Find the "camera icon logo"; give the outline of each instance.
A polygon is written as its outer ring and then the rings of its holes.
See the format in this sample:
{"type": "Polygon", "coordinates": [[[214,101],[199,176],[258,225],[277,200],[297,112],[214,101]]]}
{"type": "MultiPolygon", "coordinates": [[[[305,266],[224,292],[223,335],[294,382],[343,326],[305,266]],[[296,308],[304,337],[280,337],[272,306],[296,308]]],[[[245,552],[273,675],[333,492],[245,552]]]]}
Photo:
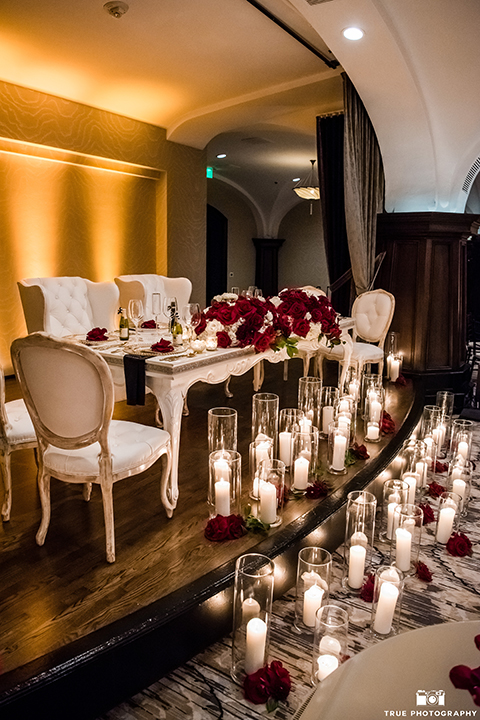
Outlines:
{"type": "Polygon", "coordinates": [[[416,693],[416,706],[445,706],[445,691],[441,690],[431,690],[427,691],[423,690],[418,690],[416,693]]]}

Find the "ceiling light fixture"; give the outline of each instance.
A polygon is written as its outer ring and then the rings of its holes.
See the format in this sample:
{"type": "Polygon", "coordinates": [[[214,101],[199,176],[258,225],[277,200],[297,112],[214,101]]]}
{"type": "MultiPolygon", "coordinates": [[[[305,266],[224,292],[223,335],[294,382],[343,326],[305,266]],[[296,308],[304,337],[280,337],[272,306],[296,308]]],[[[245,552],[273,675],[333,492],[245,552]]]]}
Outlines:
{"type": "Polygon", "coordinates": [[[217,154],[216,156],[218,159],[222,159],[226,157],[226,153],[219,153],[221,154],[217,154]]]}
{"type": "Polygon", "coordinates": [[[364,32],[361,28],[355,27],[348,27],[342,31],[345,38],[351,40],[358,40],[364,37],[364,32]]]}
{"type": "Polygon", "coordinates": [[[112,16],[116,18],[120,18],[127,12],[129,8],[128,4],[120,0],[114,0],[103,5],[104,9],[112,16]]]}
{"type": "Polygon", "coordinates": [[[320,198],[318,174],[315,168],[315,160],[311,160],[312,167],[309,174],[298,182],[293,189],[296,194],[302,199],[317,200],[320,198]]]}

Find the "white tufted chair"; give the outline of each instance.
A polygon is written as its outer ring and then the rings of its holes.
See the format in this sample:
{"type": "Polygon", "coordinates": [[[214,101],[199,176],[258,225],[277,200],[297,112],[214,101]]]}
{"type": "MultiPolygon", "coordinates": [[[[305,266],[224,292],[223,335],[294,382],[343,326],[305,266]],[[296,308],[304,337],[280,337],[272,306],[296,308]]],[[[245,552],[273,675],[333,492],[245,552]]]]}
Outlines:
{"type": "Polygon", "coordinates": [[[95,327],[105,327],[109,330],[114,330],[118,325],[116,316],[119,304],[119,290],[113,282],[93,282],[85,278],[65,276],[67,277],[38,278],[22,279],[18,284],[28,332],[42,331],[59,338],[74,334],[83,334],[95,327]]]}
{"type": "MultiPolygon", "coordinates": [[[[130,299],[138,299],[142,300],[145,312],[144,319],[149,320],[153,319],[152,302],[152,294],[155,292],[161,293],[162,298],[169,297],[176,297],[180,311],[181,312],[183,306],[189,303],[192,290],[192,282],[187,278],[183,277],[171,278],[164,276],[153,274],[136,274],[132,275],[123,275],[115,278],[115,282],[119,288],[120,294],[120,305],[128,309],[128,303],[130,299]]],[[[168,318],[162,314],[164,323],[168,318]]]]}
{"type": "Polygon", "coordinates": [[[395,299],[393,295],[381,289],[364,292],[356,298],[352,307],[352,316],[355,322],[351,344],[335,346],[331,349],[323,348],[319,351],[319,366],[320,372],[323,358],[338,360],[342,368],[340,387],[343,387],[343,381],[349,365],[356,367],[358,374],[362,372],[364,365],[372,363],[379,364],[378,372],[382,375],[384,360],[384,342],[393,317],[395,306],[395,299]],[[358,337],[367,342],[357,342],[358,337]]]}
{"type": "Polygon", "coordinates": [[[143,472],[164,455],[163,471],[161,477],[161,497],[166,507],[166,494],[171,465],[170,435],[165,430],[130,422],[112,420],[114,401],[113,381],[105,360],[89,347],[54,338],[41,333],[35,333],[14,341],[11,348],[13,364],[37,434],[39,462],[38,483],[42,508],[42,519],[36,538],[37,544],[43,545],[50,522],[50,476],[71,483],[99,483],[102,493],[106,535],[106,554],[108,563],[115,561],[115,546],[112,489],[115,482],[143,472]]]}
{"type": "Polygon", "coordinates": [[[0,470],[2,475],[4,487],[4,499],[1,512],[3,521],[9,521],[11,512],[12,498],[12,490],[10,456],[13,451],[21,449],[33,448],[37,447],[37,439],[33,425],[23,399],[5,402],[5,384],[3,370],[0,366],[0,470]]]}

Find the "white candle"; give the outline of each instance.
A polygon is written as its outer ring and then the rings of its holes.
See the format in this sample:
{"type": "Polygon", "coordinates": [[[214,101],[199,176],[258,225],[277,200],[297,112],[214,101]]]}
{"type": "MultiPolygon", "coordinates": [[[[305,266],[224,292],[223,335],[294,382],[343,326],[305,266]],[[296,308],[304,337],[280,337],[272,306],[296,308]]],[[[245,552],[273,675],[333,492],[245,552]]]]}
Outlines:
{"type": "Polygon", "coordinates": [[[259,499],[259,483],[260,481],[258,477],[254,477],[253,482],[253,496],[255,499],[259,499]]]}
{"type": "Polygon", "coordinates": [[[300,456],[295,460],[294,465],[294,489],[301,490],[305,490],[308,484],[308,480],[309,462],[307,458],[300,456]]]}
{"type": "Polygon", "coordinates": [[[221,515],[226,517],[230,515],[230,484],[227,480],[219,479],[215,484],[215,510],[217,515],[221,515]]]}
{"type": "Polygon", "coordinates": [[[462,501],[465,499],[466,487],[466,482],[462,479],[457,477],[453,480],[452,491],[457,494],[461,497],[462,501]]]}
{"type": "Polygon", "coordinates": [[[405,572],[409,572],[411,561],[411,553],[412,535],[406,528],[398,528],[395,530],[396,542],[396,564],[399,569],[405,572]]]}
{"type": "MultiPolygon", "coordinates": [[[[368,539],[366,534],[361,531],[357,531],[352,534],[350,541],[350,545],[361,545],[366,548],[368,545],[368,539]]],[[[359,499],[354,502],[358,502],[361,500],[359,499]]]]}
{"type": "Polygon", "coordinates": [[[321,638],[319,646],[320,653],[327,653],[337,655],[341,655],[341,644],[336,638],[326,635],[321,638]]]}
{"type": "Polygon", "coordinates": [[[390,365],[390,371],[389,375],[392,382],[394,382],[398,379],[400,372],[400,361],[394,358],[391,358],[390,365]]]}
{"type": "Polygon", "coordinates": [[[417,479],[416,475],[412,474],[405,474],[402,479],[407,483],[408,487],[408,494],[407,501],[410,505],[415,503],[415,496],[417,483],[417,479]]]}
{"type": "Polygon", "coordinates": [[[369,416],[371,421],[379,423],[380,422],[382,406],[380,402],[373,398],[370,402],[370,411],[369,416]]]}
{"type": "Polygon", "coordinates": [[[324,594],[324,590],[315,584],[305,591],[303,605],[303,621],[306,626],[314,628],[315,624],[315,618],[317,610],[321,607],[324,594]]]}
{"type": "Polygon", "coordinates": [[[346,452],[347,440],[343,435],[334,435],[333,448],[332,469],[338,471],[342,471],[345,467],[345,456],[346,452]]]}
{"type": "Polygon", "coordinates": [[[469,446],[468,442],[464,441],[460,441],[459,443],[458,441],[457,453],[463,457],[466,461],[468,458],[469,450],[469,446]]]}
{"type": "Polygon", "coordinates": [[[337,669],[339,664],[338,660],[334,655],[324,654],[319,657],[317,661],[318,667],[317,673],[317,678],[319,681],[323,680],[335,670],[337,669]]]}
{"type": "Polygon", "coordinates": [[[451,474],[452,480],[462,478],[463,474],[463,468],[460,466],[456,466],[452,468],[452,472],[451,474]]]}
{"type": "Polygon", "coordinates": [[[269,442],[265,441],[263,442],[258,442],[255,447],[256,459],[257,466],[263,460],[268,460],[270,455],[270,448],[271,446],[269,442]]]}
{"type": "Polygon", "coordinates": [[[399,504],[396,500],[388,503],[387,530],[387,539],[391,540],[392,538],[394,528],[395,510],[399,504]]]}
{"type": "Polygon", "coordinates": [[[390,632],[394,615],[395,609],[399,594],[398,588],[390,582],[384,582],[381,586],[373,628],[375,632],[386,635],[390,632]]]}
{"type": "Polygon", "coordinates": [[[312,425],[312,420],[306,417],[305,417],[300,420],[300,431],[303,433],[309,433],[312,425]]]}
{"type": "Polygon", "coordinates": [[[307,571],[303,573],[301,577],[303,581],[304,585],[304,591],[306,591],[314,585],[326,585],[325,581],[323,581],[319,574],[313,570],[311,571],[307,571]]]}
{"type": "Polygon", "coordinates": [[[264,666],[267,628],[266,623],[261,619],[256,617],[249,620],[246,627],[246,644],[244,670],[247,675],[252,674],[264,666]]]}
{"type": "Polygon", "coordinates": [[[349,553],[349,561],[348,584],[350,587],[358,589],[362,586],[364,577],[364,572],[366,556],[366,548],[361,545],[351,545],[349,553]]]}
{"type": "Polygon", "coordinates": [[[423,460],[416,462],[416,473],[420,479],[419,484],[420,487],[424,487],[426,483],[426,472],[427,468],[426,464],[423,460]]]}
{"type": "Polygon", "coordinates": [[[322,407],[322,432],[328,435],[328,430],[329,424],[333,421],[334,417],[334,407],[331,405],[327,405],[322,407]]]}
{"type": "Polygon", "coordinates": [[[358,389],[359,387],[357,381],[353,381],[349,383],[349,393],[355,400],[357,399],[358,389]]]}
{"type": "Polygon", "coordinates": [[[291,465],[292,443],[292,433],[288,431],[283,431],[279,433],[279,457],[284,463],[287,468],[291,465]]]}
{"type": "Polygon", "coordinates": [[[253,618],[258,617],[260,613],[260,604],[253,598],[248,598],[242,602],[242,622],[246,624],[253,618]]]}
{"type": "Polygon", "coordinates": [[[277,491],[276,486],[272,483],[261,480],[259,489],[260,497],[260,520],[267,524],[271,524],[276,521],[277,513],[277,491]]]}
{"type": "Polygon", "coordinates": [[[339,403],[338,410],[339,413],[344,412],[349,412],[350,410],[350,403],[348,399],[344,398],[340,399],[339,403]]]}
{"type": "Polygon", "coordinates": [[[446,544],[448,541],[452,532],[456,509],[453,507],[446,506],[440,510],[437,528],[436,539],[438,543],[446,544]]]}
{"type": "Polygon", "coordinates": [[[391,363],[393,358],[391,354],[390,354],[388,355],[387,356],[387,377],[390,379],[392,379],[391,367],[391,363]]]}
{"type": "Polygon", "coordinates": [[[378,425],[373,423],[368,423],[367,426],[367,433],[365,438],[366,440],[375,441],[379,439],[379,435],[380,433],[378,425]]]}
{"type": "Polygon", "coordinates": [[[229,481],[230,477],[230,468],[227,460],[222,458],[214,462],[214,468],[215,480],[219,481],[223,479],[224,480],[229,481]]]}
{"type": "Polygon", "coordinates": [[[344,414],[338,416],[337,420],[338,424],[338,427],[350,432],[351,418],[344,414]]]}

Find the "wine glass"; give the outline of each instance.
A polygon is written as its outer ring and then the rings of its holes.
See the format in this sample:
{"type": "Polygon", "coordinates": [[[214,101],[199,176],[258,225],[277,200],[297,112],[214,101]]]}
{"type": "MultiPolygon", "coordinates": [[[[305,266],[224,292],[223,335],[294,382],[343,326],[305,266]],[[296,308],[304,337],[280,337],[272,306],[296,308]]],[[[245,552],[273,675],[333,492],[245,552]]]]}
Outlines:
{"type": "Polygon", "coordinates": [[[195,339],[195,335],[194,330],[199,325],[201,317],[200,310],[200,305],[197,303],[190,303],[182,307],[182,314],[185,324],[188,328],[191,339],[195,339]]]}
{"type": "Polygon", "coordinates": [[[162,314],[162,297],[161,293],[155,292],[152,295],[152,313],[154,317],[156,325],[156,329],[159,330],[159,319],[162,314]]]}
{"type": "Polygon", "coordinates": [[[130,299],[128,305],[128,315],[131,320],[134,324],[135,330],[138,334],[138,327],[140,322],[144,317],[144,313],[143,302],[138,299],[130,299]]]}

